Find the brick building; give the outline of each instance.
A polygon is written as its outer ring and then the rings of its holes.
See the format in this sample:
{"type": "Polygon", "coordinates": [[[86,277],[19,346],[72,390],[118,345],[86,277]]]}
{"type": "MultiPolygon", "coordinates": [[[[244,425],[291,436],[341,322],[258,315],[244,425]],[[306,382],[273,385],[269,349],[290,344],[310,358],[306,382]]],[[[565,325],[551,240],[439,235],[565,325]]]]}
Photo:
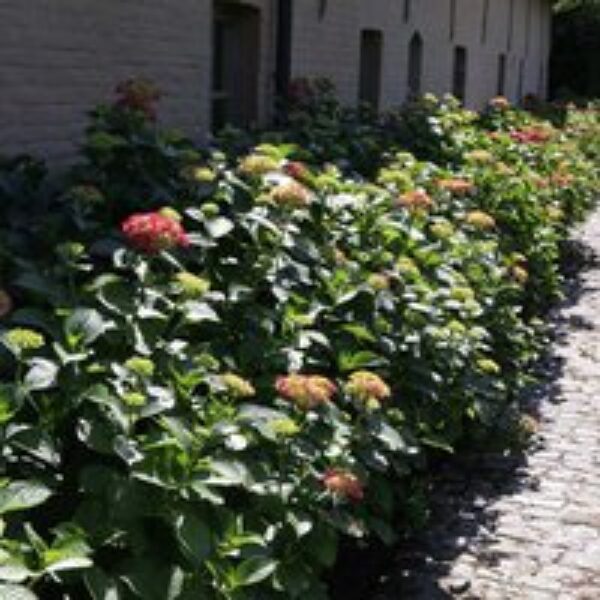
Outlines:
{"type": "Polygon", "coordinates": [[[502,93],[514,101],[529,93],[545,95],[550,36],[551,0],[0,0],[0,150],[7,152],[28,152],[61,161],[71,156],[85,124],[85,113],[97,102],[108,97],[118,81],[140,74],[153,79],[165,91],[160,120],[182,129],[200,141],[213,126],[226,122],[244,125],[269,122],[275,94],[285,88],[290,79],[301,76],[325,76],[333,81],[343,102],[354,105],[361,99],[385,108],[399,105],[411,94],[453,92],[474,108],[480,106],[491,96],[502,93]]]}

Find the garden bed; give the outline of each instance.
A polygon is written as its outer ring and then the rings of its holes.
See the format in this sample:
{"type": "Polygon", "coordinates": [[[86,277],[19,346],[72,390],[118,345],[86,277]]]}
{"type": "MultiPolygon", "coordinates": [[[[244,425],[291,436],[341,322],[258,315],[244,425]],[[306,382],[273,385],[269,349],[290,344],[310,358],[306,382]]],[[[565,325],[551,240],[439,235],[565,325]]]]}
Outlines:
{"type": "Polygon", "coordinates": [[[28,158],[5,162],[1,172],[0,313],[0,461],[0,592],[24,599],[76,597],[98,600],[328,598],[326,576],[346,542],[394,544],[410,528],[425,525],[427,495],[419,481],[439,456],[477,444],[514,445],[532,425],[519,411],[518,396],[543,345],[543,315],[561,293],[560,248],[572,224],[585,216],[598,189],[598,111],[569,112],[560,128],[496,99],[482,116],[462,109],[454,100],[428,98],[386,117],[341,110],[327,89],[305,86],[291,105],[286,129],[251,137],[228,133],[215,151],[199,150],[177,133],[161,131],[154,121],[157,94],[146,82],[121,85],[117,101],[94,112],[80,160],[56,193],[43,183],[44,168],[28,158]]]}

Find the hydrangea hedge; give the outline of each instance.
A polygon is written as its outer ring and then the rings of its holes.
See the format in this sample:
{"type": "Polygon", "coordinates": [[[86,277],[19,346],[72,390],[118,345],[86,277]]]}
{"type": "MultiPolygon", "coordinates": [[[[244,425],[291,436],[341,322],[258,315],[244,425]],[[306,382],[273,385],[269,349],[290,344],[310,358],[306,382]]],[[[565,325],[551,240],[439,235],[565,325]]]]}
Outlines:
{"type": "Polygon", "coordinates": [[[335,564],[338,545],[346,536],[394,543],[411,504],[411,476],[426,469],[428,457],[518,430],[518,397],[541,346],[541,317],[560,292],[559,257],[570,225],[586,214],[598,189],[598,111],[571,111],[561,129],[496,99],[482,116],[462,109],[452,100],[424,99],[398,113],[381,117],[342,110],[324,91],[305,87],[290,111],[287,130],[265,133],[249,152],[239,153],[249,140],[228,133],[222,142],[227,151],[201,152],[180,135],[160,130],[155,123],[157,92],[145,82],[121,84],[117,101],[94,112],[79,163],[61,184],[45,185],[43,165],[23,156],[0,165],[0,466],[0,596],[23,599],[82,598],[97,600],[328,598],[322,575],[335,564]]]}

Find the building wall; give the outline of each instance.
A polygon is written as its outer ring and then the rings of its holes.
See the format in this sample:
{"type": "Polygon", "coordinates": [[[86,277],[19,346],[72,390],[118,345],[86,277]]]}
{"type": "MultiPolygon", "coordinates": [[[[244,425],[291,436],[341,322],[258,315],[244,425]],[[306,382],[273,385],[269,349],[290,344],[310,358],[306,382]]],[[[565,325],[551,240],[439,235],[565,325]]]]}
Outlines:
{"type": "MultiPolygon", "coordinates": [[[[0,152],[27,152],[59,162],[72,158],[84,130],[87,111],[100,101],[110,99],[116,83],[130,77],[145,76],[155,81],[164,93],[159,115],[162,123],[179,128],[199,142],[210,132],[212,48],[212,0],[0,0],[0,152]]],[[[519,63],[523,61],[523,93],[545,93],[550,34],[549,0],[489,0],[487,35],[482,37],[484,0],[456,0],[456,26],[451,40],[450,14],[451,0],[293,0],[291,77],[320,76],[333,80],[342,101],[353,106],[358,100],[361,29],[377,29],[383,33],[381,109],[400,105],[407,97],[408,46],[411,36],[418,30],[424,39],[422,90],[442,94],[452,89],[453,52],[456,44],[468,48],[469,62],[466,104],[478,108],[496,93],[498,54],[507,53],[506,95],[515,102],[519,89],[519,63]],[[514,3],[512,40],[509,35],[509,3],[514,3]],[[411,3],[410,18],[405,20],[405,1],[411,3]],[[530,26],[526,27],[528,9],[531,13],[530,26]]],[[[259,74],[259,125],[272,117],[275,85],[277,22],[277,0],[234,0],[257,6],[262,11],[259,74]]]]}
{"type": "Polygon", "coordinates": [[[160,116],[164,122],[183,129],[198,139],[208,127],[210,44],[210,0],[67,0],[1,0],[0,5],[0,152],[28,152],[61,161],[71,157],[86,123],[86,112],[101,100],[110,98],[116,83],[129,77],[142,75],[154,79],[164,93],[160,116]]]}
{"type": "Polygon", "coordinates": [[[359,45],[359,9],[361,0],[337,0],[329,1],[325,12],[321,14],[321,0],[296,0],[293,4],[292,65],[292,78],[307,76],[311,77],[316,76],[328,78],[335,83],[338,95],[344,103],[355,104],[358,93],[359,45]]]}
{"type": "Polygon", "coordinates": [[[295,3],[292,76],[325,76],[335,83],[340,97],[345,103],[356,104],[358,92],[360,36],[361,29],[377,29],[382,32],[384,41],[381,100],[382,108],[397,106],[407,98],[408,43],[415,30],[421,33],[424,41],[422,91],[442,94],[451,91],[455,45],[466,46],[468,54],[467,88],[465,101],[468,106],[478,109],[497,93],[498,73],[498,55],[506,53],[506,82],[505,95],[515,102],[520,100],[518,92],[545,95],[550,35],[550,0],[488,0],[487,30],[483,36],[485,0],[454,0],[456,15],[455,27],[451,27],[451,0],[411,0],[410,20],[404,21],[404,0],[327,0],[324,15],[319,15],[321,0],[305,0],[295,3]],[[520,85],[520,64],[522,60],[523,77],[520,85]],[[530,9],[529,27],[527,13],[530,9]],[[513,5],[511,25],[511,1],[513,5]]]}

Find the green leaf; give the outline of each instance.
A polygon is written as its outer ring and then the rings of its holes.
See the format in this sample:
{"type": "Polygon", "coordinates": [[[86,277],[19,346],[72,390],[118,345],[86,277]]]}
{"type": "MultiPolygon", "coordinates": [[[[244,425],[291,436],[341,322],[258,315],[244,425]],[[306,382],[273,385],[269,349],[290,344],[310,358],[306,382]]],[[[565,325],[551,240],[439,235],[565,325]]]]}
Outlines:
{"type": "Polygon", "coordinates": [[[51,489],[39,482],[33,481],[13,481],[6,486],[0,489],[0,515],[23,510],[29,509],[42,504],[52,495],[51,489]]]}
{"type": "Polygon", "coordinates": [[[110,327],[97,310],[84,308],[78,308],[67,319],[64,324],[65,334],[70,347],[72,348],[76,347],[80,344],[88,345],[92,343],[99,337],[103,335],[110,327]]]}
{"type": "Polygon", "coordinates": [[[233,486],[247,486],[250,482],[250,474],[247,468],[243,463],[236,461],[212,460],[210,464],[210,476],[203,482],[207,485],[228,487],[233,486]]]}
{"type": "Polygon", "coordinates": [[[426,446],[452,454],[454,453],[454,449],[449,442],[444,439],[440,436],[430,433],[425,436],[420,438],[421,443],[426,446]]]}
{"type": "Polygon", "coordinates": [[[384,421],[378,421],[373,427],[375,436],[386,445],[389,450],[393,452],[401,451],[407,448],[405,441],[397,430],[384,421]]]}
{"type": "Polygon", "coordinates": [[[54,304],[59,304],[63,302],[64,298],[63,290],[52,280],[35,272],[25,272],[14,281],[15,286],[33,293],[43,300],[49,301],[54,304]]]}
{"type": "Polygon", "coordinates": [[[117,583],[106,576],[103,572],[98,569],[94,569],[87,572],[85,576],[85,584],[93,600],[121,600],[122,597],[119,591],[117,583]]]}
{"type": "Polygon", "coordinates": [[[17,387],[11,384],[0,384],[0,425],[8,423],[21,407],[23,402],[22,395],[17,393],[17,387]]]}
{"type": "Polygon", "coordinates": [[[376,354],[368,351],[362,351],[355,353],[344,351],[339,354],[338,362],[340,370],[347,372],[368,367],[375,367],[385,365],[386,361],[376,354]]]}
{"type": "Polygon", "coordinates": [[[122,579],[139,598],[145,600],[175,600],[180,597],[184,583],[184,573],[180,568],[163,562],[157,557],[140,557],[124,565],[125,573],[122,579]]]}
{"type": "Polygon", "coordinates": [[[10,428],[7,434],[7,440],[11,446],[29,454],[37,459],[56,467],[60,466],[61,457],[55,442],[48,433],[40,428],[36,428],[27,426],[15,426],[10,428]]]}
{"type": "Polygon", "coordinates": [[[231,220],[224,217],[219,217],[205,222],[205,226],[209,234],[213,239],[217,239],[225,236],[233,230],[235,225],[231,220]]]}
{"type": "Polygon", "coordinates": [[[338,534],[332,528],[323,526],[315,530],[305,542],[308,551],[314,556],[318,563],[327,568],[331,568],[335,563],[337,557],[338,547],[338,534]]]}
{"type": "Polygon", "coordinates": [[[278,561],[268,557],[255,556],[243,561],[235,570],[233,576],[234,582],[234,587],[245,587],[254,585],[263,581],[271,576],[277,568],[278,561]]]}
{"type": "Polygon", "coordinates": [[[83,532],[74,526],[64,526],[57,534],[57,538],[50,548],[43,553],[44,569],[46,573],[52,573],[63,571],[86,569],[92,566],[93,562],[89,557],[91,550],[85,540],[83,532]]]}
{"type": "Polygon", "coordinates": [[[185,303],[183,308],[186,321],[190,323],[198,323],[206,321],[215,322],[219,322],[220,320],[218,315],[211,306],[204,302],[193,301],[189,301],[185,303]]]}
{"type": "Polygon", "coordinates": [[[306,514],[299,513],[295,513],[290,511],[288,514],[288,521],[295,531],[298,538],[302,538],[311,532],[313,528],[314,523],[312,518],[306,514]]]}
{"type": "Polygon", "coordinates": [[[342,330],[346,331],[359,341],[365,341],[375,343],[377,342],[377,339],[369,329],[363,325],[357,324],[347,324],[342,326],[342,330]]]}
{"type": "Polygon", "coordinates": [[[0,584],[0,600],[38,600],[38,597],[32,592],[29,589],[22,586],[12,585],[6,585],[0,584]]]}
{"type": "Polygon", "coordinates": [[[25,564],[20,556],[16,556],[0,548],[0,580],[5,582],[16,583],[21,583],[25,581],[35,574],[25,564]]]}
{"type": "Polygon", "coordinates": [[[36,358],[30,361],[30,368],[24,379],[24,387],[26,391],[39,391],[48,389],[56,385],[59,368],[57,364],[47,359],[36,358]]]}
{"type": "Polygon", "coordinates": [[[208,526],[198,517],[190,512],[186,512],[176,517],[174,524],[177,538],[184,553],[195,565],[199,566],[209,555],[211,551],[211,532],[208,526]]]}

